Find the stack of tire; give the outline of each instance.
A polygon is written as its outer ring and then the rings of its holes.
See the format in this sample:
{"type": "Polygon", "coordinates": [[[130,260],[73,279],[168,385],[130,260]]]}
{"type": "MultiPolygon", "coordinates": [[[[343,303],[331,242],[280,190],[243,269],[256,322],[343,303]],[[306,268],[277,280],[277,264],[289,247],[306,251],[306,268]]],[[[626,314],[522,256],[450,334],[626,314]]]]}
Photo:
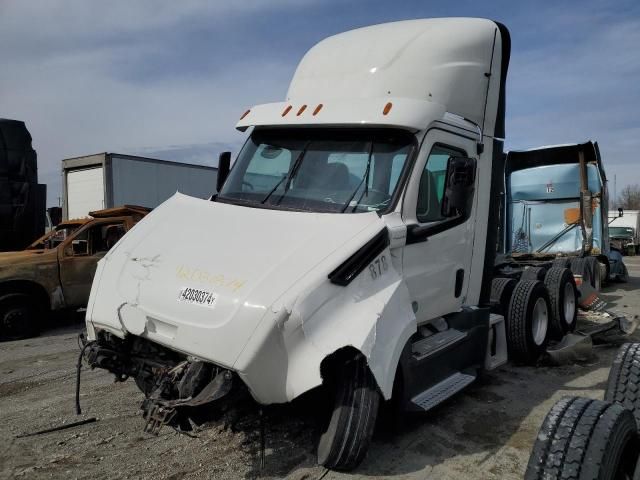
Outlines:
{"type": "Polygon", "coordinates": [[[553,267],[548,270],[542,267],[527,267],[518,280],[511,278],[495,278],[492,283],[491,300],[494,312],[503,315],[505,319],[509,357],[516,363],[534,364],[545,351],[550,340],[559,340],[568,333],[575,330],[577,314],[577,294],[575,280],[570,269],[563,267],[553,267]]]}
{"type": "Polygon", "coordinates": [[[604,401],[580,397],[564,397],[556,403],[546,417],[536,439],[525,474],[525,480],[560,479],[597,480],[640,480],[640,433],[638,429],[640,422],[640,343],[622,345],[610,372],[604,401]]]}
{"type": "Polygon", "coordinates": [[[46,193],[46,185],[38,184],[36,152],[32,149],[32,139],[23,121],[4,119],[0,119],[0,251],[23,249],[44,232],[46,193]]]}

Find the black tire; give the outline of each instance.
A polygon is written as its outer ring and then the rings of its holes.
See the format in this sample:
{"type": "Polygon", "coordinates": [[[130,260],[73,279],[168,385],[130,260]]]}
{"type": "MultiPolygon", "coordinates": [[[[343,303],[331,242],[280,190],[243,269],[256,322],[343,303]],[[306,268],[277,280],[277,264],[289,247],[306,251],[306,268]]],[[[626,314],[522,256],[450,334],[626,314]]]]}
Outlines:
{"type": "Polygon", "coordinates": [[[635,414],[636,421],[640,427],[640,343],[626,343],[620,348],[611,368],[605,393],[605,401],[618,403],[635,414]]]}
{"type": "Polygon", "coordinates": [[[317,452],[319,464],[333,470],[350,471],[357,467],[363,460],[370,444],[374,429],[380,401],[380,394],[377,389],[376,381],[370,371],[364,356],[360,355],[347,363],[336,374],[334,407],[327,427],[320,437],[317,452]]]}
{"type": "Polygon", "coordinates": [[[631,478],[638,458],[638,436],[636,423],[631,413],[619,405],[601,401],[579,397],[565,397],[558,401],[547,415],[540,429],[532,450],[525,475],[525,480],[613,480],[631,478]]]}
{"type": "Polygon", "coordinates": [[[551,306],[551,329],[556,339],[560,338],[567,333],[575,330],[577,319],[577,291],[574,277],[570,270],[566,268],[554,268],[549,269],[545,277],[544,283],[549,295],[551,306]],[[569,294],[568,290],[571,290],[570,297],[566,296],[569,294]]]}
{"type": "Polygon", "coordinates": [[[545,351],[549,338],[549,319],[551,308],[547,292],[542,282],[533,280],[521,280],[516,284],[510,301],[506,323],[507,343],[510,358],[519,363],[531,364],[537,361],[541,354],[545,351]],[[543,313],[535,311],[542,317],[538,322],[542,328],[535,330],[538,334],[534,335],[534,312],[539,301],[545,303],[539,307],[547,311],[543,313]]]}
{"type": "Polygon", "coordinates": [[[544,281],[546,273],[546,269],[543,267],[528,267],[522,272],[521,280],[535,280],[544,281]]]}
{"type": "Polygon", "coordinates": [[[601,280],[598,261],[595,257],[590,256],[582,258],[576,258],[571,261],[571,269],[574,274],[582,276],[584,281],[589,283],[597,292],[600,291],[601,285],[601,280]]]}
{"type": "Polygon", "coordinates": [[[39,316],[43,313],[37,302],[33,298],[26,294],[20,293],[13,293],[4,295],[0,297],[0,337],[11,340],[15,340],[32,337],[37,335],[39,331],[39,316]]]}
{"type": "Polygon", "coordinates": [[[558,257],[553,260],[552,264],[552,268],[570,268],[571,262],[571,258],[569,257],[558,257]]]}
{"type": "Polygon", "coordinates": [[[517,282],[515,279],[507,278],[493,278],[491,286],[491,293],[490,300],[494,307],[492,310],[495,313],[501,314],[505,317],[507,316],[509,304],[513,291],[517,282]]]}

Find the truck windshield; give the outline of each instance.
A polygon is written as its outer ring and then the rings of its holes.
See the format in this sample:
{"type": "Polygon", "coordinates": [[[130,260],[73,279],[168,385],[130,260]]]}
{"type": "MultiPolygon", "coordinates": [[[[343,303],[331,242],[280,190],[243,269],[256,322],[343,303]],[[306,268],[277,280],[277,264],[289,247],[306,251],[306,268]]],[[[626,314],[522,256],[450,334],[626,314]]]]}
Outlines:
{"type": "Polygon", "coordinates": [[[258,130],[253,133],[240,153],[233,168],[218,197],[219,200],[233,203],[262,205],[268,208],[279,208],[321,212],[352,213],[385,210],[390,204],[404,166],[413,148],[413,137],[406,132],[392,130],[360,131],[316,131],[309,129],[298,131],[290,130],[258,130]]]}
{"type": "Polygon", "coordinates": [[[633,228],[629,227],[609,227],[609,232],[610,236],[621,237],[633,237],[634,233],[634,232],[633,228]]]}

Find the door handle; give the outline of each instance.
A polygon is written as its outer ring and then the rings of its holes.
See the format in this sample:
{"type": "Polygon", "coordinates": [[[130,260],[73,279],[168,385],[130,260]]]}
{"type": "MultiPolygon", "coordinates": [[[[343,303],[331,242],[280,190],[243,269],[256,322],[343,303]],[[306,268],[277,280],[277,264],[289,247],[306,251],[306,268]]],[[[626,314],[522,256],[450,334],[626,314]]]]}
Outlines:
{"type": "Polygon", "coordinates": [[[455,298],[459,298],[462,292],[462,289],[464,281],[464,269],[458,269],[456,272],[455,290],[454,292],[455,298]]]}

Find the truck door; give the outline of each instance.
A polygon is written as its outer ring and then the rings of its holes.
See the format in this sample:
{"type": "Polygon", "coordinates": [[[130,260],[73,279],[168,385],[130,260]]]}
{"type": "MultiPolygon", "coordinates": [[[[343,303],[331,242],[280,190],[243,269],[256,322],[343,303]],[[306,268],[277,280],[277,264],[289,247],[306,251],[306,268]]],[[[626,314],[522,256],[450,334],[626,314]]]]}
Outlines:
{"type": "Polygon", "coordinates": [[[97,263],[128,229],[126,219],[120,219],[98,220],[91,223],[70,237],[59,250],[60,278],[66,305],[70,307],[82,307],[87,303],[97,263]]]}
{"type": "MultiPolygon", "coordinates": [[[[440,316],[457,311],[465,302],[469,283],[475,227],[475,216],[477,197],[469,200],[471,210],[466,219],[444,218],[441,206],[445,194],[446,170],[450,156],[472,156],[475,152],[475,140],[437,129],[432,129],[428,133],[408,184],[403,206],[403,218],[407,226],[407,241],[403,256],[403,270],[418,323],[423,323],[440,316]],[[414,227],[428,227],[418,229],[414,227]]],[[[477,190],[478,177],[476,173],[475,185],[477,190]]]]}

